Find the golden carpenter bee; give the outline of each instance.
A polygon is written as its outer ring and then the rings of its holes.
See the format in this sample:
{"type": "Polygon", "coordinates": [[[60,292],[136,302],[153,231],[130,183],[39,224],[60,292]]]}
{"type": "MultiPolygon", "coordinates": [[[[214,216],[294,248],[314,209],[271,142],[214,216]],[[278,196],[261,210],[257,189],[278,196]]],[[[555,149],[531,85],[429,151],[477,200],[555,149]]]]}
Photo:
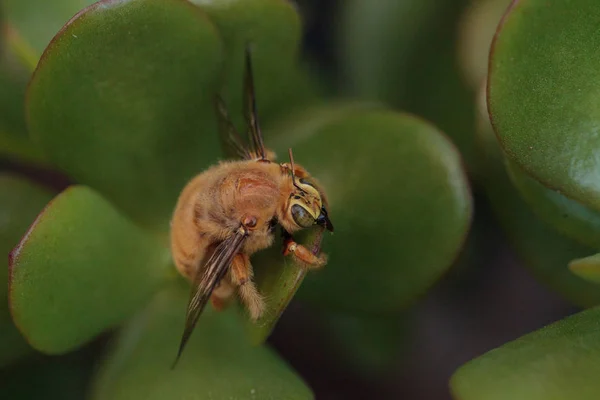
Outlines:
{"type": "Polygon", "coordinates": [[[236,293],[252,319],[257,320],[265,310],[265,304],[253,281],[253,272],[250,258],[252,254],[273,244],[276,227],[280,227],[284,239],[283,254],[292,256],[308,267],[317,268],[326,265],[326,254],[316,255],[294,240],[293,233],[316,225],[333,232],[333,226],[329,217],[327,198],[321,185],[300,165],[294,163],[291,148],[289,152],[289,163],[276,163],[274,152],[265,148],[257,114],[250,50],[246,46],[244,86],[244,114],[247,124],[249,143],[245,144],[230,119],[225,103],[219,95],[215,95],[215,108],[219,124],[219,133],[227,153],[235,159],[220,162],[193,178],[182,191],[172,216],[170,237],[172,257],[179,272],[192,282],[192,291],[188,306],[185,326],[176,362],[179,358],[208,300],[216,310],[222,310],[236,293]]]}

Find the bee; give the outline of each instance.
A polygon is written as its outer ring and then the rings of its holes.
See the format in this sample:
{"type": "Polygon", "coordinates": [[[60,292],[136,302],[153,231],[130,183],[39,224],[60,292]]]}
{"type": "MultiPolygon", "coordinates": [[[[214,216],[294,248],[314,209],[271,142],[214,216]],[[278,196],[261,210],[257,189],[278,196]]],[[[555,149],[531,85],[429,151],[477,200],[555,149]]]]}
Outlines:
{"type": "Polygon", "coordinates": [[[192,282],[192,290],[187,310],[186,321],[176,361],[177,362],[209,298],[214,309],[223,310],[235,293],[247,310],[251,319],[255,321],[265,313],[265,303],[253,280],[253,269],[250,259],[253,253],[271,246],[274,241],[275,229],[279,227],[284,238],[283,255],[290,255],[309,268],[320,268],[326,264],[327,258],[325,254],[316,255],[294,240],[293,233],[315,226],[333,233],[333,226],[328,215],[327,197],[321,185],[300,165],[294,163],[291,149],[289,149],[289,163],[277,163],[274,152],[265,148],[257,114],[250,50],[246,46],[244,84],[244,114],[247,124],[249,143],[245,144],[230,119],[225,103],[219,95],[215,95],[215,105],[221,141],[232,160],[221,161],[193,178],[182,190],[172,216],[170,236],[172,257],[179,273],[192,282]]]}

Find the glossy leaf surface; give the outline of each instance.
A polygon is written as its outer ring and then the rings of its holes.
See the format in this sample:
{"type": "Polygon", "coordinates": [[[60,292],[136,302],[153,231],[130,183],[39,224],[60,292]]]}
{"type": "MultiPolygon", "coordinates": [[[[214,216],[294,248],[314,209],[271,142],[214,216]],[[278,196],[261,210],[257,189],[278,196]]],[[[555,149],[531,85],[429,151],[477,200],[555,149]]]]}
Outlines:
{"type": "Polygon", "coordinates": [[[252,346],[246,340],[240,320],[231,312],[217,313],[207,310],[201,318],[195,331],[178,364],[171,370],[184,323],[188,294],[186,289],[171,288],[161,293],[143,313],[128,324],[122,332],[95,380],[92,399],[99,400],[142,399],[146,400],[170,398],[229,400],[227,399],[280,399],[301,400],[314,398],[311,391],[271,349],[263,346],[252,346]]]}
{"type": "Polygon", "coordinates": [[[35,73],[28,92],[28,121],[32,133],[55,163],[73,178],[98,190],[121,209],[147,224],[165,229],[180,190],[191,177],[214,161],[219,152],[214,122],[212,100],[222,62],[222,47],[216,29],[203,12],[191,4],[180,0],[146,0],[128,1],[104,0],[92,6],[70,22],[47,48],[35,73]]]}
{"type": "Polygon", "coordinates": [[[596,83],[600,77],[597,66],[600,61],[600,33],[597,22],[600,15],[597,2],[593,0],[523,0],[514,2],[499,31],[491,54],[488,97],[493,124],[507,156],[538,181],[587,206],[600,210],[600,162],[597,155],[600,139],[596,129],[600,123],[600,112],[597,106],[600,92],[596,83]],[[556,26],[569,27],[558,34],[556,26]]]}
{"type": "Polygon", "coordinates": [[[362,110],[350,109],[344,112],[333,106],[329,110],[332,114],[327,118],[328,108],[313,109],[295,117],[277,133],[271,132],[273,147],[278,154],[285,154],[288,147],[293,149],[295,161],[304,166],[323,185],[329,198],[331,219],[335,227],[335,234],[324,233],[323,251],[329,255],[329,263],[322,269],[308,274],[298,294],[320,305],[357,312],[382,313],[398,310],[431,285],[453,261],[462,245],[469,226],[472,208],[470,192],[458,153],[445,137],[431,125],[415,117],[386,110],[362,110]],[[436,251],[429,251],[435,245],[436,251]]]}
{"type": "Polygon", "coordinates": [[[600,365],[597,361],[600,354],[600,342],[598,338],[600,331],[600,308],[594,308],[562,320],[491,351],[461,367],[451,378],[451,387],[455,400],[560,400],[567,399],[590,400],[597,399],[600,391],[600,381],[596,378],[600,372],[600,365]]]}
{"type": "Polygon", "coordinates": [[[0,304],[0,367],[31,351],[31,349],[14,325],[8,309],[8,255],[11,250],[19,241],[26,231],[28,227],[38,214],[52,197],[51,192],[20,177],[7,174],[0,174],[0,304]]]}
{"type": "Polygon", "coordinates": [[[168,251],[161,243],[132,223],[96,192],[84,186],[73,186],[58,195],[39,216],[19,245],[12,252],[9,276],[10,284],[9,291],[10,307],[16,324],[32,346],[41,351],[54,354],[67,352],[85,343],[103,331],[120,323],[145,303],[172,271],[168,251]]]}
{"type": "Polygon", "coordinates": [[[536,277],[571,302],[583,307],[588,307],[600,304],[600,286],[581,278],[569,270],[568,266],[571,261],[596,253],[595,249],[583,245],[560,234],[548,224],[539,220],[512,183],[508,175],[503,154],[486,115],[481,112],[477,140],[479,151],[479,168],[485,177],[483,181],[486,193],[499,222],[519,256],[536,277]]]}

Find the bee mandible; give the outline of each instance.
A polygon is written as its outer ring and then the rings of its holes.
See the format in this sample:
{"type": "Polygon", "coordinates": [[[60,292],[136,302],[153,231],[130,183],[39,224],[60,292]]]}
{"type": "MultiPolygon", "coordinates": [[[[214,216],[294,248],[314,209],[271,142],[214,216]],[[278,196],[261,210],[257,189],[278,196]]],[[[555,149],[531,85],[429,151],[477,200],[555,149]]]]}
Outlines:
{"type": "Polygon", "coordinates": [[[328,215],[327,197],[321,185],[300,165],[295,163],[290,149],[288,163],[277,163],[274,152],[265,148],[257,114],[250,50],[246,46],[244,86],[244,114],[247,124],[249,143],[245,144],[230,119],[225,103],[219,95],[215,95],[215,108],[219,124],[219,134],[228,154],[235,159],[222,161],[196,176],[186,185],[180,195],[172,216],[170,236],[172,257],[178,271],[192,283],[192,291],[188,305],[184,331],[175,364],[179,358],[209,298],[215,310],[222,310],[236,293],[253,321],[259,319],[265,311],[265,302],[255,285],[250,257],[253,253],[272,246],[276,228],[280,227],[284,239],[283,254],[290,255],[309,268],[320,268],[326,264],[327,258],[324,254],[316,255],[294,240],[293,234],[300,230],[318,226],[333,232],[333,226],[328,215]]]}

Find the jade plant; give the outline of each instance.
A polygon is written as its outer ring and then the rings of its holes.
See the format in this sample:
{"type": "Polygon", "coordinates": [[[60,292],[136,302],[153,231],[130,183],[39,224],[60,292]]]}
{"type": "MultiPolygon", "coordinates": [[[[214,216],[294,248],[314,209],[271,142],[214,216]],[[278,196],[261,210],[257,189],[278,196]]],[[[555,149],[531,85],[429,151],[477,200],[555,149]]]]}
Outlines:
{"type": "Polygon", "coordinates": [[[399,314],[438,280],[457,258],[470,226],[472,210],[471,190],[459,151],[435,124],[377,101],[345,98],[327,90],[300,56],[302,24],[297,8],[287,0],[186,1],[182,0],[106,0],[95,2],[10,1],[3,5],[3,48],[7,81],[15,91],[5,92],[7,121],[0,130],[5,157],[63,173],[72,184],[55,194],[20,176],[6,174],[2,181],[2,212],[11,217],[2,219],[2,250],[9,253],[3,323],[12,334],[5,339],[7,351],[0,355],[7,365],[20,355],[41,353],[56,356],[78,352],[103,334],[112,335],[85,394],[93,399],[236,398],[308,399],[315,395],[309,385],[266,342],[292,299],[328,316],[351,352],[356,343],[350,335],[362,325],[394,329],[399,314]],[[337,231],[322,242],[331,259],[323,271],[307,275],[275,246],[253,260],[259,290],[268,299],[267,315],[255,324],[235,305],[220,313],[207,307],[178,365],[171,369],[183,328],[190,284],[175,271],[169,250],[169,221],[180,191],[193,176],[223,159],[212,101],[217,92],[224,97],[240,130],[243,126],[241,93],[244,49],[251,42],[259,114],[265,140],[280,156],[293,147],[294,156],[326,186],[337,231]]]}
{"type": "MultiPolygon", "coordinates": [[[[352,374],[374,380],[392,374],[395,360],[410,343],[412,306],[454,266],[453,277],[486,267],[470,258],[478,249],[480,229],[475,229],[473,192],[483,194],[512,248],[535,278],[582,311],[487,352],[460,366],[444,384],[453,399],[597,399],[600,393],[598,380],[600,277],[600,187],[598,183],[596,85],[600,9],[592,0],[467,0],[346,1],[335,8],[336,27],[328,26],[339,68],[331,75],[318,70],[318,57],[306,55],[305,26],[325,2],[293,2],[286,0],[129,0],[76,1],[6,0],[0,7],[0,251],[6,255],[0,296],[0,383],[0,396],[17,399],[43,395],[79,399],[309,399],[323,396],[277,346],[304,336],[306,314],[329,336],[335,350],[325,354],[339,359],[352,374]],[[258,110],[265,143],[284,161],[288,149],[326,188],[336,232],[322,239],[329,261],[324,270],[307,272],[281,253],[280,242],[253,257],[256,284],[268,302],[265,316],[254,323],[236,303],[220,313],[207,306],[177,366],[171,369],[183,330],[191,285],[175,269],[169,249],[169,223],[179,192],[197,174],[227,157],[220,144],[213,99],[217,93],[225,99],[237,129],[245,133],[242,100],[244,50],[251,42],[258,110]],[[69,185],[50,185],[26,168],[63,174],[69,185]]],[[[311,232],[300,239],[307,244],[313,239],[311,232]]]]}

